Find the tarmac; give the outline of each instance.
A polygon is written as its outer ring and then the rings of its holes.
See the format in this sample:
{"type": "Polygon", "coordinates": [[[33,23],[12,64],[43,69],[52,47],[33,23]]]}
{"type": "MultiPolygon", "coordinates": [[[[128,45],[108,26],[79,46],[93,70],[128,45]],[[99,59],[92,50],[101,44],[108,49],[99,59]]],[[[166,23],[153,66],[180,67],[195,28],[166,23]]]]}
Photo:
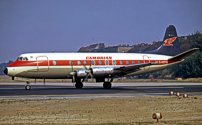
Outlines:
{"type": "Polygon", "coordinates": [[[174,82],[145,82],[125,83],[112,83],[112,88],[110,89],[104,89],[103,87],[103,83],[84,83],[84,87],[81,89],[77,89],[75,88],[73,83],[54,83],[50,82],[45,84],[41,83],[34,83],[30,84],[31,86],[31,90],[25,90],[24,83],[15,83],[11,82],[13,83],[0,83],[0,99],[25,99],[46,98],[72,98],[105,97],[127,97],[148,96],[170,96],[168,92],[173,91],[174,93],[178,92],[182,94],[188,94],[189,96],[193,96],[202,95],[202,83],[174,82]]]}

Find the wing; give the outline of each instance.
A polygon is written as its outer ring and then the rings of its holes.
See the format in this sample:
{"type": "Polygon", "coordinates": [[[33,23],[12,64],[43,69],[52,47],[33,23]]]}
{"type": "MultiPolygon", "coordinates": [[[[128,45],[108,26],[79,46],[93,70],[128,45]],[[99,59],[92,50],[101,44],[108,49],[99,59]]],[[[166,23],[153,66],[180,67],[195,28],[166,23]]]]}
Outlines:
{"type": "Polygon", "coordinates": [[[141,70],[139,69],[147,66],[155,65],[158,63],[144,63],[142,64],[138,64],[125,66],[114,68],[114,70],[119,70],[123,72],[125,74],[132,73],[130,72],[135,72],[141,70]]]}

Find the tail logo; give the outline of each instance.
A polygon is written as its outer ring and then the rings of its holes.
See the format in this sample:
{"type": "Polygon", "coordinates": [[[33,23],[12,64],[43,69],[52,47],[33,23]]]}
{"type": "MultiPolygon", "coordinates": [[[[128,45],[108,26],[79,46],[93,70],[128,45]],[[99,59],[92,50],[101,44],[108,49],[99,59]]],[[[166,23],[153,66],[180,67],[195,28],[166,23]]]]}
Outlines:
{"type": "Polygon", "coordinates": [[[167,39],[164,41],[166,43],[162,46],[172,46],[174,45],[170,43],[173,43],[176,39],[178,37],[175,37],[167,39]]]}

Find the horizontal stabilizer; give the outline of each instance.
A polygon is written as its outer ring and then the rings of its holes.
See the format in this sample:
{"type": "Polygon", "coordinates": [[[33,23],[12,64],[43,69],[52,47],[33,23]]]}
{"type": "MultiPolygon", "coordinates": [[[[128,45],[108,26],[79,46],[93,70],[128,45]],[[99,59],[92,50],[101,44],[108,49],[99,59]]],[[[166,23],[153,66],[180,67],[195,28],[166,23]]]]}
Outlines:
{"type": "Polygon", "coordinates": [[[191,49],[182,53],[179,54],[167,60],[170,61],[176,61],[181,60],[189,56],[198,50],[200,49],[198,48],[195,48],[191,49]]]}

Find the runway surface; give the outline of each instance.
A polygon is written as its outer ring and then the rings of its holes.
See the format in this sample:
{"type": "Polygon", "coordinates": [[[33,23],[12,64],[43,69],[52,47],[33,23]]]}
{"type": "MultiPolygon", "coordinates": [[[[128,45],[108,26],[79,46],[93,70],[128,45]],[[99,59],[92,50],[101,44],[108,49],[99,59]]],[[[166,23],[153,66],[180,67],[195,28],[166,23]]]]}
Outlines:
{"type": "Polygon", "coordinates": [[[113,83],[111,89],[103,89],[102,85],[104,84],[102,83],[84,83],[84,87],[81,89],[76,89],[73,84],[74,83],[47,83],[44,87],[43,83],[31,84],[31,90],[25,90],[24,85],[24,83],[0,83],[0,99],[17,99],[38,98],[73,98],[94,97],[125,97],[146,96],[168,96],[170,91],[177,92],[179,92],[183,94],[185,93],[189,95],[189,96],[202,95],[202,83],[193,83],[171,82],[173,83],[165,82],[141,82],[135,83],[113,83]]]}

